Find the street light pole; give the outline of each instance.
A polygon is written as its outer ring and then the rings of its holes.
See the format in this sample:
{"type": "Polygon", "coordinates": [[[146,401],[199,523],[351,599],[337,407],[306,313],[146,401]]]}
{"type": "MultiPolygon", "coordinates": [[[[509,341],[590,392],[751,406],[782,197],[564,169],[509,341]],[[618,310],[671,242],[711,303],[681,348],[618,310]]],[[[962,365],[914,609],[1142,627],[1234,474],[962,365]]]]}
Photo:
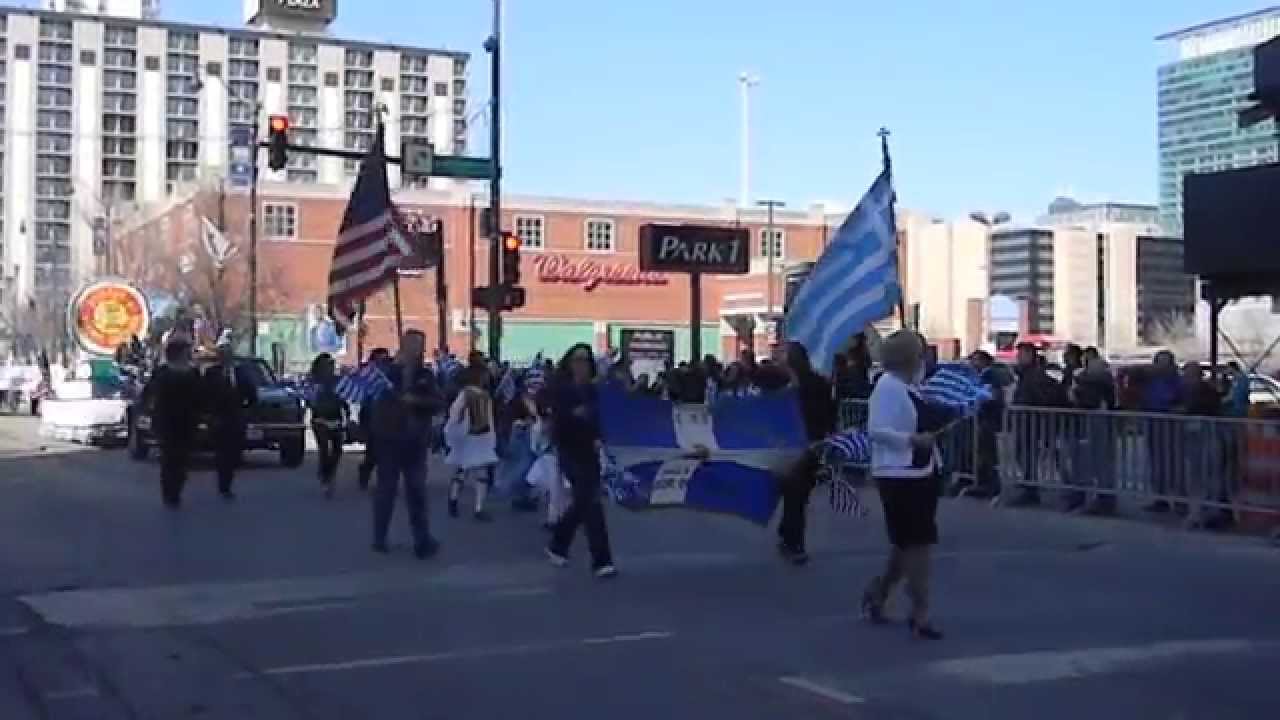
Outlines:
{"type": "Polygon", "coordinates": [[[249,295],[248,299],[250,323],[249,336],[251,357],[258,357],[258,316],[257,293],[258,257],[258,217],[259,151],[257,140],[258,125],[261,118],[261,101],[255,104],[251,148],[251,181],[249,193],[249,276],[249,295]]]}
{"type": "Polygon", "coordinates": [[[785,202],[774,200],[759,200],[756,205],[767,208],[766,239],[767,243],[765,247],[767,267],[767,315],[772,323],[774,314],[775,274],[775,256],[778,250],[775,234],[775,208],[785,208],[785,202]]]}
{"type": "Polygon", "coordinates": [[[502,328],[501,300],[499,296],[501,260],[502,224],[501,207],[501,5],[501,0],[493,0],[492,34],[485,43],[485,49],[489,51],[491,59],[490,142],[491,164],[490,191],[490,216],[489,281],[490,293],[488,299],[489,330],[488,347],[490,358],[494,361],[500,360],[502,328]]]}
{"type": "Polygon", "coordinates": [[[759,84],[759,77],[743,72],[738,77],[740,92],[741,111],[740,124],[740,171],[738,207],[747,207],[750,202],[749,194],[750,188],[750,89],[759,84]]]}

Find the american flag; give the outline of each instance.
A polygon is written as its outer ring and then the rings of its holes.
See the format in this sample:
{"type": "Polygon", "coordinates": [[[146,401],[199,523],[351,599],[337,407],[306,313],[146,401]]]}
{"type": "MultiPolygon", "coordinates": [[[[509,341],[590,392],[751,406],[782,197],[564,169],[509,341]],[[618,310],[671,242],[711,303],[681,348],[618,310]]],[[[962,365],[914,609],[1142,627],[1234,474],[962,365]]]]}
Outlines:
{"type": "Polygon", "coordinates": [[[366,156],[361,162],[359,173],[340,227],[329,277],[328,302],[331,315],[341,328],[353,323],[359,303],[394,280],[401,258],[412,253],[404,223],[391,200],[387,176],[383,126],[379,124],[374,140],[366,156]]]}

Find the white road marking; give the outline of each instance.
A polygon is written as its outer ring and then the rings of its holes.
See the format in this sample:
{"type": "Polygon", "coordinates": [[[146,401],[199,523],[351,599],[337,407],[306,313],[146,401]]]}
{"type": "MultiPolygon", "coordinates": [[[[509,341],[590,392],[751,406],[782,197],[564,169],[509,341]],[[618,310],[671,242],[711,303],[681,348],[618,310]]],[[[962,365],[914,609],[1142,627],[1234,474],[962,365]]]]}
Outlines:
{"type": "Polygon", "coordinates": [[[553,593],[552,588],[543,586],[537,586],[533,587],[521,587],[497,590],[491,592],[487,594],[488,597],[497,598],[520,597],[529,597],[534,596],[549,595],[553,593]]]}
{"type": "Polygon", "coordinates": [[[0,637],[15,637],[27,634],[31,631],[31,628],[26,626],[10,626],[6,627],[0,627],[0,637]]]}
{"type": "Polygon", "coordinates": [[[99,694],[98,688],[91,686],[85,686],[77,688],[72,688],[67,690],[51,692],[44,695],[45,699],[51,701],[57,701],[77,699],[91,697],[97,697],[99,694]]]}
{"type": "Polygon", "coordinates": [[[1127,647],[1095,648],[1064,651],[1045,651],[960,658],[931,663],[927,668],[933,673],[951,676],[974,682],[996,685],[1017,685],[1080,678],[1117,672],[1143,664],[1198,656],[1243,653],[1271,643],[1259,643],[1246,639],[1227,638],[1195,641],[1169,642],[1127,647]]]}
{"type": "Polygon", "coordinates": [[[283,676],[337,672],[464,660],[484,659],[525,655],[551,652],[585,646],[666,639],[672,637],[673,633],[662,631],[651,631],[601,638],[590,638],[574,641],[522,644],[442,652],[366,658],[325,663],[301,664],[266,668],[253,672],[240,673],[234,676],[236,680],[247,680],[263,676],[283,676]]]}
{"type": "Polygon", "coordinates": [[[245,619],[260,619],[300,613],[326,612],[331,610],[344,609],[354,607],[355,602],[329,602],[327,603],[318,603],[304,604],[282,607],[260,609],[245,619]]]}
{"type": "Polygon", "coordinates": [[[664,639],[672,637],[673,633],[662,631],[651,631],[633,634],[617,635],[608,637],[594,638],[588,638],[581,641],[583,645],[598,645],[649,640],[664,639]]]}
{"type": "Polygon", "coordinates": [[[865,699],[815,682],[801,676],[785,676],[777,678],[781,683],[797,689],[802,690],[839,704],[854,705],[865,703],[865,699]]]}

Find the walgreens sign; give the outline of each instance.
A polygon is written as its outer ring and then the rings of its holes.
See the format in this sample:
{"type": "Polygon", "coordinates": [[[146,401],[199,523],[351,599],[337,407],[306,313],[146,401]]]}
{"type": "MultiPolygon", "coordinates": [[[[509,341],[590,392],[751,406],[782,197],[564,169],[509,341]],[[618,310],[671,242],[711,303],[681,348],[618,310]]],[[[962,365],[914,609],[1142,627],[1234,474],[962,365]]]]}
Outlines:
{"type": "Polygon", "coordinates": [[[564,255],[552,254],[539,255],[533,259],[533,265],[540,282],[574,284],[581,285],[584,291],[591,292],[601,285],[636,286],[666,286],[670,280],[665,274],[641,271],[637,265],[622,263],[605,263],[587,259],[574,259],[564,255]]]}

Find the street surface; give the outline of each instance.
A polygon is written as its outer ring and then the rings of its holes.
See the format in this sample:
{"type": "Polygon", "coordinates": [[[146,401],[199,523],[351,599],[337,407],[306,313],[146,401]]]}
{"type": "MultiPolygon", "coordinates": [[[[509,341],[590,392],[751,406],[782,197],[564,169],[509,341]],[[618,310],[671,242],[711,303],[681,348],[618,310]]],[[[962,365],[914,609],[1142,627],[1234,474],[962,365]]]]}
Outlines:
{"type": "Polygon", "coordinates": [[[238,482],[236,503],[219,500],[208,467],[195,474],[179,513],[161,508],[156,464],[130,462],[123,451],[40,444],[30,418],[0,417],[0,719],[9,720],[396,718],[423,720],[582,718],[636,719],[925,718],[1221,720],[1280,717],[1275,684],[1280,663],[1280,551],[1257,539],[1191,533],[1135,521],[1072,517],[1049,511],[996,510],[968,500],[944,501],[935,578],[935,618],[948,637],[937,643],[910,640],[903,624],[871,628],[857,619],[858,597],[867,578],[878,571],[886,542],[878,516],[857,520],[833,516],[816,496],[809,567],[784,566],[775,555],[773,534],[736,519],[677,511],[639,515],[608,509],[620,577],[603,583],[590,577],[581,537],[570,568],[558,571],[542,561],[540,517],[499,510],[492,525],[445,517],[441,471],[434,471],[431,518],[443,551],[429,562],[413,560],[402,508],[393,521],[396,545],[390,557],[369,551],[370,503],[354,486],[355,456],[347,456],[338,498],[326,502],[314,475],[314,456],[301,471],[279,469],[274,454],[254,454],[238,482]]]}

